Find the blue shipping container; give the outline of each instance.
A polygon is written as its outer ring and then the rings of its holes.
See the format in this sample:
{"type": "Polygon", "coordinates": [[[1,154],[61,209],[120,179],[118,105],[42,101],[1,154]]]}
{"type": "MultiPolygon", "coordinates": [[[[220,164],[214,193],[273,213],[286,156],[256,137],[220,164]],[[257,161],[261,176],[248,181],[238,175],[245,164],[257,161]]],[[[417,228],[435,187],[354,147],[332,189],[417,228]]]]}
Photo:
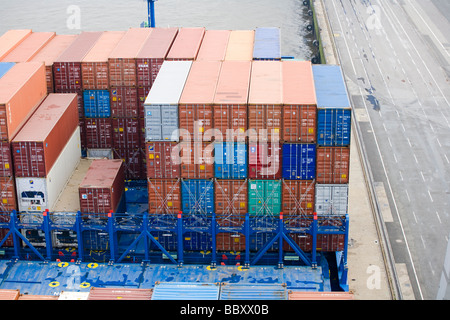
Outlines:
{"type": "Polygon", "coordinates": [[[14,62],[0,62],[0,78],[8,72],[15,64],[14,62]]]}
{"type": "Polygon", "coordinates": [[[245,179],[247,176],[247,145],[244,143],[225,142],[221,143],[215,143],[215,177],[219,179],[245,179]]]}
{"type": "Polygon", "coordinates": [[[85,90],[83,94],[84,106],[85,117],[90,118],[108,118],[111,116],[110,99],[110,94],[108,90],[85,90]]]}
{"type": "Polygon", "coordinates": [[[316,173],[316,144],[283,144],[282,155],[282,160],[283,178],[289,180],[311,180],[315,179],[316,173]]]}
{"type": "Polygon", "coordinates": [[[181,192],[183,213],[198,214],[212,214],[214,211],[214,184],[213,180],[196,180],[182,180],[182,188],[181,192]]]}
{"type": "Polygon", "coordinates": [[[320,146],[350,146],[351,130],[351,110],[345,109],[318,109],[317,132],[317,144],[320,146]]]}
{"type": "Polygon", "coordinates": [[[281,60],[281,51],[280,32],[280,28],[256,28],[255,33],[253,56],[253,60],[281,60]]]}

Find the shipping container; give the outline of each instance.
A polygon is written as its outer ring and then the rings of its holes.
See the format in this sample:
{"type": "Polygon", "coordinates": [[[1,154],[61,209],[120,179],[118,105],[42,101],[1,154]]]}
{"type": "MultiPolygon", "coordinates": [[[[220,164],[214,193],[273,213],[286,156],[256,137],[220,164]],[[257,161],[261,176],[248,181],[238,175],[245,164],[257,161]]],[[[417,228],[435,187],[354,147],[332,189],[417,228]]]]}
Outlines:
{"type": "Polygon", "coordinates": [[[209,61],[224,61],[225,57],[227,51],[228,43],[231,31],[229,30],[206,30],[196,61],[200,61],[204,60],[209,61]]]}
{"type": "Polygon", "coordinates": [[[197,28],[180,28],[176,37],[166,57],[166,60],[173,61],[192,61],[196,60],[205,32],[205,28],[197,28]]]}
{"type": "Polygon", "coordinates": [[[245,215],[248,211],[248,180],[223,180],[215,179],[215,210],[217,223],[222,226],[237,227],[243,225],[245,215]]]}
{"type": "Polygon", "coordinates": [[[292,180],[314,180],[316,176],[316,144],[292,144],[286,143],[282,145],[282,161],[283,179],[292,180]]]}
{"type": "Polygon", "coordinates": [[[140,140],[140,136],[141,136],[139,120],[135,118],[113,118],[112,121],[113,147],[113,148],[118,149],[136,149],[141,147],[140,140]]]}
{"type": "Polygon", "coordinates": [[[125,86],[120,86],[118,87],[112,87],[110,91],[111,91],[111,116],[116,118],[118,117],[122,118],[127,117],[138,117],[142,115],[139,109],[139,105],[137,91],[137,87],[125,86]]]}
{"type": "Polygon", "coordinates": [[[286,286],[285,284],[260,284],[230,283],[222,285],[221,289],[220,300],[283,300],[287,300],[288,296],[286,286]]]}
{"type": "Polygon", "coordinates": [[[41,212],[47,209],[53,211],[54,206],[73,172],[80,161],[81,156],[79,127],[77,128],[69,140],[50,170],[46,177],[42,178],[32,177],[16,177],[16,184],[18,208],[19,212],[41,212]]]}
{"type": "Polygon", "coordinates": [[[121,159],[124,164],[125,175],[125,179],[130,180],[139,180],[146,179],[146,165],[145,150],[142,148],[135,148],[137,149],[129,148],[113,148],[113,155],[114,159],[121,159]]]}
{"type": "Polygon", "coordinates": [[[278,143],[270,143],[260,142],[258,143],[249,143],[248,148],[248,177],[254,179],[282,179],[282,145],[278,143]]]}
{"type": "Polygon", "coordinates": [[[78,35],[56,35],[48,44],[33,57],[30,61],[35,62],[44,62],[46,70],[47,91],[50,93],[54,92],[53,63],[60,55],[65,50],[74,42],[78,35]]]}
{"type": "MultiPolygon", "coordinates": [[[[216,251],[235,252],[242,252],[246,250],[245,243],[245,235],[237,232],[219,232],[216,236],[216,251]]],[[[234,264],[236,263],[230,262],[234,264]]]]}
{"type": "Polygon", "coordinates": [[[183,90],[179,103],[179,126],[183,133],[180,137],[181,140],[206,141],[210,141],[214,138],[213,109],[213,102],[221,67],[221,61],[194,61],[192,65],[183,90]]]}
{"type": "Polygon", "coordinates": [[[110,54],[115,48],[125,34],[125,31],[105,31],[93,47],[81,61],[82,83],[83,90],[109,90],[109,72],[108,59],[110,54]]]}
{"type": "Polygon", "coordinates": [[[108,90],[84,90],[83,93],[84,117],[89,118],[107,118],[111,116],[111,111],[110,94],[108,90]]]}
{"type": "Polygon", "coordinates": [[[214,143],[211,143],[199,141],[183,141],[178,144],[180,152],[181,170],[181,177],[187,179],[209,179],[214,178],[215,165],[214,164],[214,143]]]}
{"type": "Polygon", "coordinates": [[[247,151],[247,145],[244,143],[224,142],[217,142],[214,144],[215,170],[215,177],[218,179],[243,179],[247,178],[248,174],[247,151]]]}
{"type": "Polygon", "coordinates": [[[54,81],[55,92],[62,93],[67,93],[67,90],[71,90],[82,91],[82,78],[81,62],[98,40],[102,36],[103,32],[82,32],[61,54],[53,63],[54,81]]]}
{"type": "Polygon", "coordinates": [[[146,142],[146,157],[147,173],[147,177],[153,179],[170,179],[179,178],[181,170],[180,166],[179,151],[178,144],[175,142],[146,142]]]}
{"type": "Polygon", "coordinates": [[[273,217],[277,217],[281,211],[281,198],[282,191],[281,180],[249,180],[248,185],[248,202],[249,212],[250,216],[255,217],[261,218],[266,216],[273,217]]]}
{"type": "Polygon", "coordinates": [[[315,207],[315,181],[287,180],[282,180],[282,210],[285,216],[289,216],[293,217],[298,216],[313,216],[314,211],[315,207]]]}
{"type": "MultiPolygon", "coordinates": [[[[319,234],[316,240],[316,250],[320,252],[335,252],[344,250],[345,236],[341,235],[319,234]]],[[[290,234],[292,240],[299,246],[302,251],[307,252],[311,252],[313,249],[313,237],[308,234],[290,234]]],[[[284,245],[283,250],[287,252],[292,252],[294,251],[285,241],[284,245]]]]}
{"type": "Polygon", "coordinates": [[[310,292],[302,291],[288,290],[288,300],[306,300],[310,301],[315,300],[354,300],[354,295],[349,292],[310,292]]]}
{"type": "Polygon", "coordinates": [[[348,192],[349,186],[346,184],[316,184],[316,190],[315,195],[316,199],[315,204],[315,210],[318,216],[330,215],[333,216],[345,216],[348,212],[348,192]]]}
{"type": "Polygon", "coordinates": [[[317,104],[316,99],[314,81],[311,62],[307,61],[282,61],[283,83],[283,122],[282,141],[287,142],[316,143],[316,138],[317,104]]]}
{"type": "Polygon", "coordinates": [[[157,281],[155,285],[152,296],[152,300],[219,300],[220,284],[218,283],[179,282],[175,283],[171,282],[161,282],[157,281]]]}
{"type": "Polygon", "coordinates": [[[13,50],[29,36],[33,33],[31,29],[24,29],[22,30],[9,30],[3,34],[0,38],[0,61],[6,56],[13,50]]]}
{"type": "Polygon", "coordinates": [[[321,146],[346,146],[350,145],[351,127],[351,107],[342,71],[340,66],[332,65],[313,65],[313,71],[314,81],[316,90],[317,104],[318,111],[317,118],[317,144],[321,146]]]}
{"type": "Polygon", "coordinates": [[[145,141],[145,102],[148,95],[150,91],[151,87],[152,86],[146,86],[142,87],[138,87],[137,90],[137,98],[138,108],[139,118],[140,118],[144,119],[144,127],[143,125],[144,131],[144,139],[145,141]]]}
{"type": "Polygon", "coordinates": [[[16,63],[10,62],[0,62],[0,78],[10,70],[15,64],[16,63]]]}
{"type": "Polygon", "coordinates": [[[59,94],[51,93],[47,97],[34,113],[12,141],[11,146],[13,156],[15,177],[46,177],[57,159],[73,134],[78,127],[78,121],[77,98],[75,94],[59,94]]]}
{"type": "Polygon", "coordinates": [[[0,208],[0,212],[5,212],[9,213],[13,210],[17,210],[16,196],[16,192],[14,180],[14,177],[0,177],[0,193],[1,199],[0,208]]]}
{"type": "Polygon", "coordinates": [[[252,61],[253,57],[254,40],[255,36],[255,30],[232,30],[230,34],[228,45],[225,57],[225,60],[244,61],[252,61]]]}
{"type": "Polygon", "coordinates": [[[0,289],[0,300],[5,300],[3,301],[10,300],[19,300],[20,292],[20,290],[18,289],[16,290],[0,289]]]}
{"type": "Polygon", "coordinates": [[[149,204],[148,211],[151,214],[178,214],[182,210],[181,199],[181,180],[177,179],[148,179],[148,206],[149,204]]]}
{"type": "Polygon", "coordinates": [[[0,177],[11,177],[14,175],[13,172],[13,163],[11,149],[11,143],[7,141],[0,141],[0,177]]]}
{"type": "Polygon", "coordinates": [[[96,159],[114,159],[113,150],[112,148],[91,148],[86,150],[86,156],[87,158],[96,159]]]}
{"type": "Polygon", "coordinates": [[[90,290],[89,295],[87,300],[102,300],[106,301],[115,300],[152,300],[153,289],[144,289],[122,288],[102,288],[92,287],[90,290]]]}
{"type": "Polygon", "coordinates": [[[45,78],[45,69],[43,63],[26,62],[28,63],[16,63],[0,80],[0,140],[4,140],[11,141],[43,100],[47,94],[45,78]]]}
{"type": "Polygon", "coordinates": [[[18,300],[31,300],[35,301],[48,300],[58,300],[59,296],[51,295],[35,295],[25,294],[21,294],[18,300]]]}
{"type": "Polygon", "coordinates": [[[74,292],[66,291],[61,291],[58,300],[88,300],[89,292],[82,292],[72,291],[74,292]]]}
{"type": "Polygon", "coordinates": [[[86,139],[86,147],[89,149],[111,149],[113,146],[113,126],[111,118],[84,118],[84,127],[86,139]]]}
{"type": "Polygon", "coordinates": [[[178,124],[178,108],[179,100],[183,91],[185,83],[191,67],[192,61],[165,61],[162,66],[160,71],[145,101],[145,117],[146,141],[179,141],[178,124]]]}
{"type": "Polygon", "coordinates": [[[253,54],[253,60],[281,60],[281,35],[280,28],[274,27],[258,27],[255,31],[254,45],[253,54]]]}
{"type": "Polygon", "coordinates": [[[317,147],[317,161],[316,182],[323,184],[346,184],[349,182],[350,152],[350,147],[317,147]]]}
{"type": "Polygon", "coordinates": [[[182,204],[182,212],[186,214],[201,214],[205,215],[214,213],[214,182],[211,178],[210,180],[202,179],[183,180],[182,178],[181,182],[182,190],[181,188],[182,204]]]}
{"type": "Polygon", "coordinates": [[[125,34],[109,56],[109,78],[111,87],[124,86],[137,86],[136,63],[136,58],[145,42],[152,32],[152,28],[129,28],[125,34]]]}
{"type": "Polygon", "coordinates": [[[249,133],[249,138],[251,142],[272,140],[273,141],[280,141],[281,137],[282,123],[282,63],[278,61],[253,61],[252,67],[248,103],[248,126],[253,132],[249,133]]]}
{"type": "Polygon", "coordinates": [[[163,63],[178,33],[178,28],[153,28],[152,32],[142,47],[136,58],[137,78],[137,83],[138,87],[147,87],[149,91],[156,78],[163,63]]]}
{"type": "Polygon", "coordinates": [[[22,42],[13,50],[6,56],[0,61],[5,62],[13,62],[17,63],[22,62],[27,62],[31,61],[36,54],[41,50],[55,37],[56,33],[54,32],[33,32],[22,42]]]}
{"type": "Polygon", "coordinates": [[[82,213],[108,213],[111,211],[115,212],[118,208],[125,189],[124,183],[125,179],[124,172],[124,166],[121,160],[97,159],[92,162],[92,163],[89,169],[79,187],[79,191],[80,209],[82,213]]]}

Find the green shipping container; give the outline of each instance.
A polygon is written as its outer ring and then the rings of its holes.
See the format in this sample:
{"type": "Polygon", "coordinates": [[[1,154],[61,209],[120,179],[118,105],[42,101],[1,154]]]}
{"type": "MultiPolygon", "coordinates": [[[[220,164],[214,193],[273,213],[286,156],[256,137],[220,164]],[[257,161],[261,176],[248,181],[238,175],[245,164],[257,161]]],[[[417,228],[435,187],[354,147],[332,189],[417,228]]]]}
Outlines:
{"type": "Polygon", "coordinates": [[[249,180],[249,184],[248,189],[249,195],[248,199],[249,207],[249,215],[252,217],[256,216],[260,217],[271,216],[278,216],[281,211],[281,195],[282,191],[281,184],[281,180],[249,180]]]}

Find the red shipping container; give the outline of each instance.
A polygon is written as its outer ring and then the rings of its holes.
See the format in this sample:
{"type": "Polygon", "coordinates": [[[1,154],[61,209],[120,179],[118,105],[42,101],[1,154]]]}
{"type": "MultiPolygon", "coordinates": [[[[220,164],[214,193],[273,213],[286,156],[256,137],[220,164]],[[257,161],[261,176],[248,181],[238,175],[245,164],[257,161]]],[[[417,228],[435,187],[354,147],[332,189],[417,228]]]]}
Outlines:
{"type": "Polygon", "coordinates": [[[82,213],[108,213],[111,211],[115,212],[118,208],[123,195],[125,187],[124,186],[124,164],[119,160],[98,159],[93,161],[79,187],[79,192],[80,208],[82,213]]]}
{"type": "Polygon", "coordinates": [[[13,50],[6,56],[0,61],[5,62],[16,62],[14,63],[23,62],[28,62],[54,38],[56,34],[55,32],[33,32],[22,42],[13,50]]]}
{"type": "Polygon", "coordinates": [[[0,140],[11,141],[47,95],[45,76],[45,69],[43,63],[31,62],[25,63],[16,63],[0,80],[0,140]]]}
{"type": "MultiPolygon", "coordinates": [[[[17,210],[16,194],[16,190],[14,181],[14,177],[0,177],[0,195],[1,199],[0,204],[0,223],[6,223],[10,222],[10,214],[12,210],[17,210]]],[[[14,245],[12,236],[9,236],[6,240],[3,246],[8,247],[13,247],[14,245]]],[[[0,229],[0,241],[4,239],[4,238],[10,229],[0,229]]]]}
{"type": "Polygon", "coordinates": [[[86,148],[101,149],[108,149],[113,147],[113,127],[111,118],[84,118],[84,132],[86,139],[86,148]]]}
{"type": "Polygon", "coordinates": [[[202,43],[197,56],[197,61],[205,60],[208,61],[221,61],[225,60],[225,56],[227,51],[228,43],[231,31],[229,30],[206,30],[204,36],[202,43]]]}
{"type": "Polygon", "coordinates": [[[14,175],[13,172],[13,165],[10,142],[6,141],[0,141],[0,177],[11,177],[14,175]]]}
{"type": "Polygon", "coordinates": [[[111,53],[108,60],[109,64],[109,73],[110,87],[129,86],[137,86],[136,63],[136,58],[140,51],[143,45],[151,34],[153,30],[152,28],[129,28],[126,32],[122,39],[111,53]]]}
{"type": "Polygon", "coordinates": [[[304,216],[306,215],[313,216],[315,205],[315,181],[293,180],[282,180],[282,210],[285,216],[304,216]]]}
{"type": "Polygon", "coordinates": [[[56,94],[52,93],[47,97],[12,141],[11,146],[14,162],[15,177],[46,177],[58,157],[78,126],[77,102],[77,98],[75,94],[56,94]]]}
{"type": "Polygon", "coordinates": [[[29,36],[33,33],[31,29],[25,29],[23,30],[9,30],[2,35],[0,37],[0,61],[6,56],[13,50],[29,36]]]}
{"type": "Polygon", "coordinates": [[[119,87],[111,87],[110,99],[111,117],[116,118],[133,117],[135,118],[141,116],[139,109],[139,105],[137,93],[137,88],[128,86],[123,86],[119,87]]]}
{"type": "MultiPolygon", "coordinates": [[[[317,237],[316,251],[328,252],[343,251],[344,249],[345,235],[328,235],[319,234],[317,237]]],[[[307,234],[290,234],[293,241],[299,246],[302,251],[307,252],[311,252],[313,247],[313,239],[312,235],[307,234]]],[[[283,251],[291,252],[295,251],[285,241],[283,245],[283,251]]]]}
{"type": "Polygon", "coordinates": [[[149,205],[148,212],[151,214],[178,214],[182,210],[181,197],[181,183],[179,179],[160,179],[156,180],[152,179],[148,179],[148,183],[149,205]]]}
{"type": "Polygon", "coordinates": [[[172,155],[174,154],[178,156],[178,142],[146,142],[146,157],[147,173],[147,177],[153,179],[171,179],[180,177],[180,164],[178,159],[172,160],[172,155]]]}
{"type": "MultiPolygon", "coordinates": [[[[137,90],[138,110],[139,117],[144,118],[145,118],[145,109],[144,107],[145,101],[150,91],[151,87],[147,86],[143,87],[139,87],[137,90]]],[[[145,132],[144,134],[144,141],[145,139],[145,132]]],[[[144,128],[145,130],[145,125],[144,128]]]]}
{"type": "Polygon", "coordinates": [[[177,36],[168,54],[167,55],[166,60],[189,60],[191,61],[196,60],[205,32],[205,28],[180,28],[177,36]]]}
{"type": "Polygon", "coordinates": [[[216,220],[220,226],[233,227],[238,227],[243,225],[248,208],[248,180],[223,180],[215,179],[215,204],[216,220]]]}
{"type": "Polygon", "coordinates": [[[139,119],[133,118],[112,118],[112,125],[113,143],[113,147],[117,149],[134,149],[141,148],[140,141],[141,134],[140,127],[139,119]]]}
{"type": "Polygon", "coordinates": [[[188,142],[179,142],[181,166],[181,177],[188,179],[209,179],[214,178],[215,165],[214,164],[214,144],[200,141],[195,141],[188,142]]]}
{"type": "Polygon", "coordinates": [[[250,142],[248,152],[249,156],[248,173],[249,178],[254,179],[281,179],[282,175],[282,145],[277,143],[276,144],[260,142],[261,143],[250,142]]]}
{"type": "Polygon", "coordinates": [[[82,32],[72,43],[53,63],[55,93],[56,92],[60,93],[67,92],[66,90],[73,90],[82,91],[82,79],[81,62],[98,40],[102,36],[103,32],[82,32]]]}
{"type": "Polygon", "coordinates": [[[152,289],[144,289],[122,288],[100,288],[92,287],[89,293],[88,300],[151,300],[152,295],[153,291],[152,289]]]}
{"type": "Polygon", "coordinates": [[[86,135],[85,118],[81,118],[79,119],[80,137],[81,148],[82,150],[86,149],[86,141],[87,143],[86,135]]]}
{"type": "Polygon", "coordinates": [[[84,102],[83,91],[81,90],[67,89],[63,89],[65,90],[58,90],[58,92],[56,93],[62,94],[60,93],[71,94],[76,94],[77,96],[78,116],[80,118],[84,118],[85,113],[84,110],[84,102]]]}
{"type": "Polygon", "coordinates": [[[324,184],[347,184],[349,181],[350,153],[350,147],[317,147],[316,182],[324,184]]]}
{"type": "Polygon", "coordinates": [[[178,28],[154,28],[147,40],[142,47],[136,58],[137,78],[137,85],[140,87],[151,87],[156,78],[163,63],[175,39],[178,32],[178,28]]]}
{"type": "Polygon", "coordinates": [[[236,252],[240,252],[245,251],[245,236],[242,234],[238,233],[234,233],[222,232],[223,233],[218,233],[216,236],[216,247],[217,251],[224,251],[231,252],[229,251],[236,252]]]}
{"type": "Polygon", "coordinates": [[[131,180],[139,180],[146,179],[146,173],[145,152],[142,148],[134,149],[128,149],[130,148],[122,149],[114,148],[113,153],[114,159],[120,159],[123,161],[125,170],[125,178],[131,180]]]}

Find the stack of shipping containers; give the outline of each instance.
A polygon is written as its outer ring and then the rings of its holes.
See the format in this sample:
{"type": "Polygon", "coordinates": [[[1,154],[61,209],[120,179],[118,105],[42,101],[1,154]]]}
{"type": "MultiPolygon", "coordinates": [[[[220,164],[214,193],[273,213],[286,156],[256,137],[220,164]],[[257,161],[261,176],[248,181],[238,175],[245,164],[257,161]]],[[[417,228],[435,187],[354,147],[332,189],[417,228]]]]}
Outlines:
{"type": "Polygon", "coordinates": [[[56,33],[54,32],[33,32],[11,52],[0,61],[5,62],[14,62],[16,63],[21,62],[26,62],[30,61],[55,37],[56,33]]]}

